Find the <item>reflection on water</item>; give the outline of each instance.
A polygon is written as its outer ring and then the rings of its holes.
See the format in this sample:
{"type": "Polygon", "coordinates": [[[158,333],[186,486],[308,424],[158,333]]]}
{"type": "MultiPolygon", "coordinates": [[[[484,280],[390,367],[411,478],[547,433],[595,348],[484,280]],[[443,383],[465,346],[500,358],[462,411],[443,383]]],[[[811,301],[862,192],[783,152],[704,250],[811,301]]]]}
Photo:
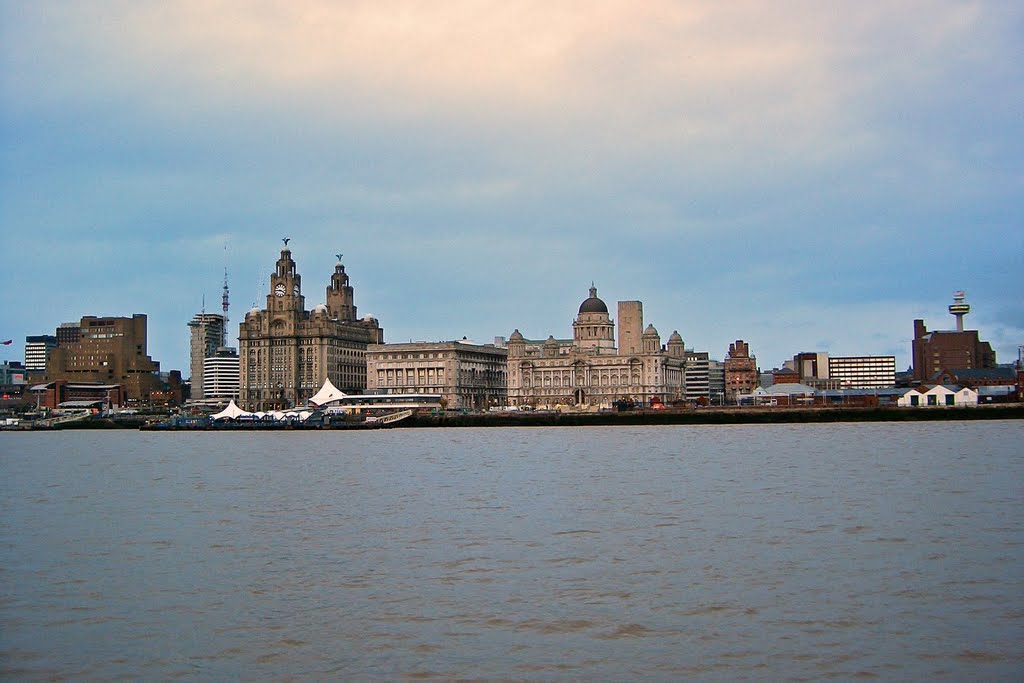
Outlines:
{"type": "Polygon", "coordinates": [[[1024,489],[1024,422],[983,423],[400,430],[351,433],[60,433],[0,434],[0,676],[52,680],[185,677],[211,679],[491,679],[806,680],[866,678],[1020,679],[1024,673],[1024,538],[1020,512],[1024,489]]]}

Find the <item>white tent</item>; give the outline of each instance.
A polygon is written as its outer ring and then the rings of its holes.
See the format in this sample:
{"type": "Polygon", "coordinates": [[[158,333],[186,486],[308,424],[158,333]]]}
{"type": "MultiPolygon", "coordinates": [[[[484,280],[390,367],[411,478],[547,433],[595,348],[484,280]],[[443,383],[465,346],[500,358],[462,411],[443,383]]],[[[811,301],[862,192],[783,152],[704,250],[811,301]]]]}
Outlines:
{"type": "Polygon", "coordinates": [[[212,420],[227,419],[236,419],[243,416],[249,416],[253,414],[239,408],[232,399],[227,407],[222,411],[211,416],[212,420]]]}
{"type": "Polygon", "coordinates": [[[309,402],[319,407],[321,407],[331,402],[343,398],[347,395],[335,387],[328,377],[322,387],[314,396],[309,399],[309,402]]]}

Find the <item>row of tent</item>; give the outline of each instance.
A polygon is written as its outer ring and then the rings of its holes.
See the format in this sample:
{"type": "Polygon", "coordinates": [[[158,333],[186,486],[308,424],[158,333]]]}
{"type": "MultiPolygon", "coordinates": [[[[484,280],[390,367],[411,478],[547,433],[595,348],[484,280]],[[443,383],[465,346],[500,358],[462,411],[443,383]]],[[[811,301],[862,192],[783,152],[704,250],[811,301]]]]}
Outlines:
{"type": "Polygon", "coordinates": [[[347,394],[336,388],[328,377],[318,393],[309,399],[312,409],[296,409],[285,411],[251,412],[243,410],[236,405],[235,401],[231,400],[228,406],[222,411],[211,416],[211,420],[234,420],[245,419],[262,420],[269,419],[277,421],[297,420],[304,421],[312,415],[316,409],[321,408],[332,402],[345,398],[347,394]]]}
{"type": "Polygon", "coordinates": [[[300,421],[304,421],[310,417],[315,411],[311,410],[296,410],[282,411],[252,412],[246,411],[238,407],[233,399],[224,410],[211,416],[211,420],[225,420],[229,419],[238,420],[257,420],[292,421],[296,420],[300,421]]]}

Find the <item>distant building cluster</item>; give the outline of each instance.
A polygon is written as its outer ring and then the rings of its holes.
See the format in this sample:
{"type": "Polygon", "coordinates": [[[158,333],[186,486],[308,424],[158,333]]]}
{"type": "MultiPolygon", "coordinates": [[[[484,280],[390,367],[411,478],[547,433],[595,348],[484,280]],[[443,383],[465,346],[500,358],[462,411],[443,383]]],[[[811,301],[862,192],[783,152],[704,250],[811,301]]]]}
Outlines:
{"type": "Polygon", "coordinates": [[[663,345],[659,330],[645,321],[642,301],[618,301],[615,320],[593,284],[571,322],[572,336],[529,339],[518,330],[484,345],[466,339],[434,342],[384,343],[384,329],[373,315],[358,316],[353,289],[340,256],[324,292],[324,301],[307,310],[297,267],[286,241],[271,276],[265,306],[252,308],[238,325],[237,347],[229,345],[228,292],[225,275],[222,313],[199,312],[189,321],[190,377],[183,382],[179,371],[164,372],[147,353],[147,317],[83,316],[79,321],[60,324],[53,333],[25,337],[24,363],[6,362],[0,368],[3,403],[34,403],[38,409],[169,406],[222,407],[233,399],[245,410],[268,411],[303,406],[326,385],[348,394],[433,396],[444,408],[477,411],[497,408],[599,410],[617,406],[716,405],[967,405],[998,400],[1023,400],[1024,373],[1020,367],[998,366],[992,346],[962,324],[970,309],[959,291],[948,311],[956,318],[955,330],[928,330],[923,320],[913,321],[912,369],[897,373],[895,356],[834,356],[824,352],[800,352],[777,368],[762,372],[749,343],[739,338],[729,345],[722,361],[686,346],[680,333],[674,330],[663,345]]]}

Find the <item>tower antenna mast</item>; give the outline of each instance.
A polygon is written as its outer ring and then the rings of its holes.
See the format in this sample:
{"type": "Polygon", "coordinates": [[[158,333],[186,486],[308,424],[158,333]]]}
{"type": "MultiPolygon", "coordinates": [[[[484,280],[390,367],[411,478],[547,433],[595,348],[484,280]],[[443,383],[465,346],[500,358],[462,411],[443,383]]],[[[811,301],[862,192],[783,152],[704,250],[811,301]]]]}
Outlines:
{"type": "Polygon", "coordinates": [[[961,290],[954,291],[954,303],[949,306],[948,311],[956,318],[956,332],[963,332],[964,328],[963,317],[970,312],[970,305],[965,303],[965,292],[961,290]]]}
{"type": "Polygon", "coordinates": [[[221,347],[227,346],[227,335],[229,303],[229,293],[227,263],[227,245],[225,241],[224,248],[224,281],[222,297],[222,305],[223,317],[221,347]]]}

